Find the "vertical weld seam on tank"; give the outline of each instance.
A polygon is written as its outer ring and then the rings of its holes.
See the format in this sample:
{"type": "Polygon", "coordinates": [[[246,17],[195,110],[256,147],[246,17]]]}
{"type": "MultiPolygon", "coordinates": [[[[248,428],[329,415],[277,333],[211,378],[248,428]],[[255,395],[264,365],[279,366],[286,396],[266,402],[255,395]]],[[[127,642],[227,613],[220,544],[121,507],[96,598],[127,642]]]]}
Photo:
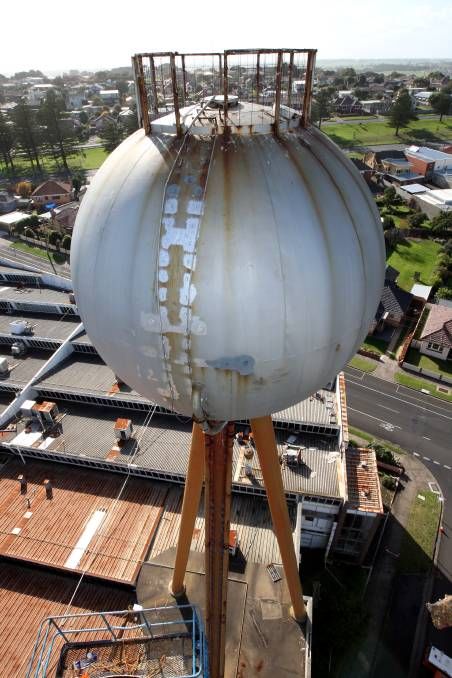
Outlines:
{"type": "MultiPolygon", "coordinates": [[[[314,153],[310,145],[302,148],[306,148],[314,158],[321,166],[327,174],[337,190],[341,200],[345,207],[349,215],[361,253],[362,268],[364,276],[366,293],[362,309],[360,327],[362,328],[367,307],[366,298],[367,300],[367,292],[369,289],[369,285],[366,267],[364,265],[365,258],[364,251],[356,221],[349,206],[342,193],[342,192],[333,175],[322,160],[316,155],[314,153]]],[[[330,150],[319,132],[319,136],[315,136],[320,142],[327,150],[330,150]]],[[[348,172],[353,177],[346,166],[338,156],[338,161],[348,172]]]]}

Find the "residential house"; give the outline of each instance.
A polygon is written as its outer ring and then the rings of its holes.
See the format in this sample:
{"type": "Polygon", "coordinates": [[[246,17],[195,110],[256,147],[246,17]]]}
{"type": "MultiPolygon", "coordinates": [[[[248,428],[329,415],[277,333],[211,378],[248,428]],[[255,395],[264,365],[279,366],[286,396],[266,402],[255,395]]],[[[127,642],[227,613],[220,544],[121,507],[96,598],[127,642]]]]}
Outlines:
{"type": "MultiPolygon", "coordinates": [[[[439,304],[430,304],[426,307],[428,310],[428,315],[424,325],[419,334],[416,344],[419,349],[420,353],[433,357],[446,360],[452,357],[452,307],[447,305],[439,304]]],[[[425,322],[421,316],[420,323],[425,322]]]]}
{"type": "Polygon", "coordinates": [[[342,96],[340,95],[334,100],[333,104],[333,108],[336,113],[341,114],[356,114],[358,115],[362,113],[362,108],[358,98],[349,93],[347,93],[342,96]]]}
{"type": "Polygon", "coordinates": [[[90,126],[95,128],[97,134],[102,133],[106,125],[112,124],[116,124],[116,119],[111,116],[107,114],[109,113],[104,112],[95,119],[90,121],[90,126]]]}
{"type": "Polygon", "coordinates": [[[388,326],[396,328],[403,326],[407,323],[410,309],[413,299],[413,295],[400,288],[396,282],[399,272],[389,265],[386,269],[384,286],[379,304],[371,328],[371,333],[384,331],[388,326]]]}
{"type": "Polygon", "coordinates": [[[102,102],[106,105],[112,106],[119,103],[119,91],[116,89],[109,90],[100,90],[99,96],[102,100],[102,102]]]}
{"type": "Polygon", "coordinates": [[[49,203],[54,203],[58,205],[64,204],[70,202],[72,199],[72,187],[70,183],[54,180],[47,180],[38,186],[31,195],[32,199],[35,204],[40,206],[49,203]]]}
{"type": "Polygon", "coordinates": [[[391,102],[386,99],[373,99],[371,100],[362,100],[359,102],[362,108],[364,113],[368,113],[373,115],[378,114],[383,114],[387,112],[391,106],[391,102]]]}
{"type": "Polygon", "coordinates": [[[370,183],[373,172],[372,171],[361,159],[357,158],[351,158],[351,160],[355,166],[356,166],[364,180],[368,183],[370,183]]]}
{"type": "Polygon", "coordinates": [[[51,91],[55,91],[54,85],[50,84],[34,84],[30,89],[28,93],[28,101],[30,105],[34,106],[38,106],[41,102],[46,97],[47,93],[51,91]]]}
{"type": "Polygon", "coordinates": [[[0,214],[5,214],[13,211],[17,208],[17,203],[15,197],[6,192],[2,191],[0,193],[0,214]]]}
{"type": "Polygon", "coordinates": [[[77,110],[81,109],[86,99],[85,94],[85,89],[78,86],[75,86],[70,88],[66,98],[66,103],[68,108],[77,110]]]}

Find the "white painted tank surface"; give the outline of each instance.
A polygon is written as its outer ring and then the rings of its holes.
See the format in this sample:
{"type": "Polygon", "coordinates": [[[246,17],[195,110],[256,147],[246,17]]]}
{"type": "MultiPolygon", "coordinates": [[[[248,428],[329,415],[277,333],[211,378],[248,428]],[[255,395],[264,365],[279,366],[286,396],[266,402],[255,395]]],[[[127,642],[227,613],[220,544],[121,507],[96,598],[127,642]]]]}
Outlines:
{"type": "Polygon", "coordinates": [[[379,301],[383,284],[385,256],[381,222],[372,197],[355,167],[329,139],[313,127],[276,138],[273,134],[232,134],[229,140],[196,135],[196,127],[183,144],[173,134],[146,134],[141,129],[122,143],[107,159],[90,186],[78,212],[70,262],[78,307],[87,331],[99,353],[124,382],[153,401],[185,415],[214,420],[226,420],[267,415],[302,400],[330,381],[353,355],[367,333],[379,301]]]}

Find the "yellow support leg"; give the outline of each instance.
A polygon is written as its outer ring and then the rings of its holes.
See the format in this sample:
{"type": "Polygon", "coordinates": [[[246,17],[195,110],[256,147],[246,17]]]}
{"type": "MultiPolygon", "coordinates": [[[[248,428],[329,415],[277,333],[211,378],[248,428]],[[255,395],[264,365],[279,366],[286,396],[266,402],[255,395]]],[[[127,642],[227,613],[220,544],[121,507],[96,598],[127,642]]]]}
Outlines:
{"type": "Polygon", "coordinates": [[[283,485],[271,415],[251,420],[251,424],[269,504],[274,530],[277,538],[292,604],[292,611],[294,618],[298,621],[305,621],[306,613],[296,558],[288,509],[283,485]]]}
{"type": "Polygon", "coordinates": [[[184,582],[190,549],[195,523],[200,501],[204,476],[204,461],[205,451],[204,434],[198,424],[193,423],[191,446],[181,516],[181,522],[172,582],[170,587],[172,595],[179,597],[185,593],[185,586],[184,582]]]}

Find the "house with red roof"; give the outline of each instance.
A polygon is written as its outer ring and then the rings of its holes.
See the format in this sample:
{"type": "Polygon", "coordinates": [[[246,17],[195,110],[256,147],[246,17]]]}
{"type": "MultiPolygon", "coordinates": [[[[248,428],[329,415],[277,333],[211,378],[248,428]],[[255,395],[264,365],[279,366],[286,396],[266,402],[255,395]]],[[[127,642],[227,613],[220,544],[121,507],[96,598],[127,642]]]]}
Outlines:
{"type": "Polygon", "coordinates": [[[441,359],[446,360],[450,357],[452,358],[452,307],[448,305],[438,304],[428,305],[429,313],[419,337],[419,351],[424,354],[441,359]]]}
{"type": "Polygon", "coordinates": [[[36,205],[45,205],[49,203],[54,203],[57,205],[65,204],[72,200],[72,185],[68,182],[51,179],[42,183],[32,192],[31,197],[33,201],[36,205]]]}

